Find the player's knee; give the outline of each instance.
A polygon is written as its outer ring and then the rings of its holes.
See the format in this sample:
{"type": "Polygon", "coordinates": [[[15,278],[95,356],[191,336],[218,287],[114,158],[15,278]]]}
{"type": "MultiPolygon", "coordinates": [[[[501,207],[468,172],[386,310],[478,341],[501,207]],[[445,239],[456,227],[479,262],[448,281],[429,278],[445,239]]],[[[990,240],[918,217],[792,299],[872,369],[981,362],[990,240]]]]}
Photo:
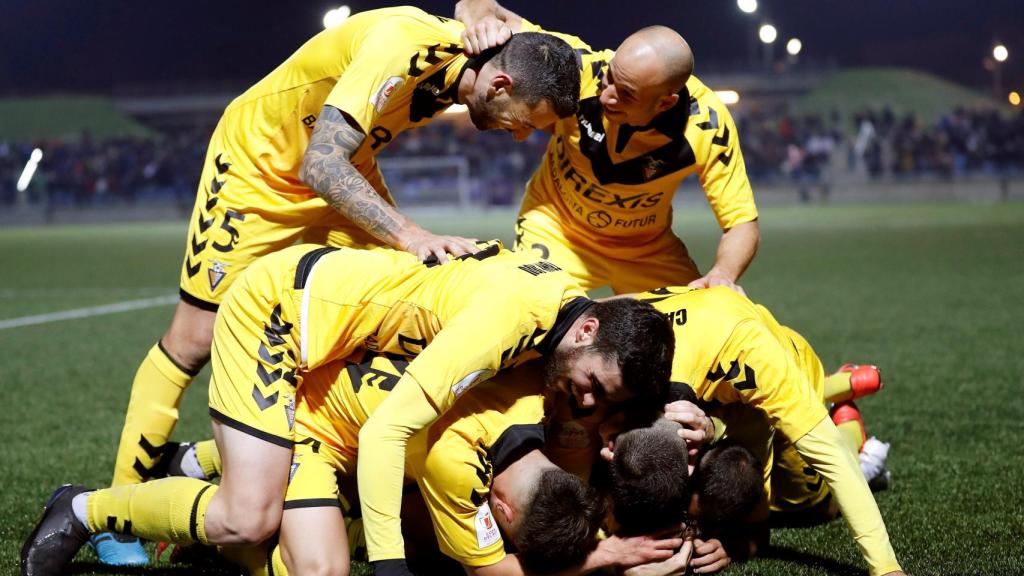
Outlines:
{"type": "Polygon", "coordinates": [[[341,558],[338,554],[289,554],[285,553],[284,558],[289,574],[301,574],[305,576],[349,576],[350,570],[348,558],[341,558]]]}
{"type": "Polygon", "coordinates": [[[213,326],[216,313],[198,309],[182,303],[176,312],[170,327],[161,340],[161,344],[168,355],[178,364],[189,371],[198,372],[209,360],[213,337],[213,326]]]}
{"type": "Polygon", "coordinates": [[[272,537],[278,530],[280,523],[281,515],[280,511],[266,510],[250,510],[241,510],[235,514],[230,514],[223,523],[226,532],[230,534],[229,540],[238,545],[253,546],[258,545],[272,537]]]}

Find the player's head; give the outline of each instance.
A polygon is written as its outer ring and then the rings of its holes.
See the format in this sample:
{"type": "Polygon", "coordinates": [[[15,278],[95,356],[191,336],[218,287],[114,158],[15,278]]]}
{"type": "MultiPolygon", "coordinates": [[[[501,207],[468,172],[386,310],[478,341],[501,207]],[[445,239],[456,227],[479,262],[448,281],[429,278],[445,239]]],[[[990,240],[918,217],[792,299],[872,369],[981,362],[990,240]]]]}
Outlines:
{"type": "Polygon", "coordinates": [[[649,304],[630,298],[615,298],[596,302],[580,315],[547,360],[544,376],[548,385],[573,395],[580,407],[590,407],[601,401],[616,403],[631,399],[638,404],[664,404],[674,350],[674,334],[665,316],[649,304]]]}
{"type": "Polygon", "coordinates": [[[578,477],[551,464],[535,450],[530,464],[507,470],[508,474],[496,476],[491,500],[495,515],[501,529],[516,548],[518,558],[527,572],[544,573],[558,572],[581,562],[596,545],[598,531],[605,514],[603,502],[597,492],[578,477]]]}
{"type": "Polygon", "coordinates": [[[485,61],[478,71],[470,94],[464,98],[474,125],[481,130],[500,129],[509,130],[517,140],[524,140],[533,130],[551,125],[558,119],[573,115],[578,108],[580,77],[579,65],[575,52],[565,41],[548,34],[529,32],[517,33],[505,44],[487,51],[479,57],[485,61]]]}
{"type": "Polygon", "coordinates": [[[616,123],[643,126],[649,124],[656,115],[669,109],[677,104],[693,69],[693,54],[685,40],[676,32],[664,26],[650,26],[632,34],[620,45],[610,63],[602,83],[600,97],[606,119],[616,123]]]}
{"type": "Polygon", "coordinates": [[[619,527],[618,533],[628,536],[643,534],[680,526],[686,521],[690,498],[686,442],[676,433],[680,426],[676,423],[661,419],[650,427],[634,429],[618,435],[614,444],[614,457],[610,465],[612,484],[611,494],[613,515],[619,527]]]}
{"type": "Polygon", "coordinates": [[[695,467],[692,480],[693,496],[689,513],[695,517],[701,528],[712,533],[723,527],[742,522],[754,510],[762,496],[764,486],[761,466],[757,459],[750,451],[735,443],[724,441],[702,452],[695,467]]]}

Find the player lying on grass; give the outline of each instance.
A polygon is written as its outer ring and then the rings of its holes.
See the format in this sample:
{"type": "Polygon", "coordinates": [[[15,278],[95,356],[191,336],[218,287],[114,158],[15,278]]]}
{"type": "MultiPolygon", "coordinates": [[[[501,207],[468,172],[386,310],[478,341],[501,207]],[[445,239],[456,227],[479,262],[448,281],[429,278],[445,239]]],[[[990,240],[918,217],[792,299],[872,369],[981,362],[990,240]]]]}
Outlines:
{"type": "Polygon", "coordinates": [[[399,518],[406,440],[445,413],[460,395],[502,369],[542,356],[557,386],[572,391],[585,403],[656,397],[662,391],[672,358],[673,334],[664,316],[645,303],[627,299],[596,303],[586,298],[565,271],[534,256],[504,251],[497,245],[443,266],[422,263],[412,254],[384,249],[358,250],[299,245],[266,257],[248,269],[217,315],[210,394],[211,420],[224,471],[220,487],[191,478],[171,478],[95,491],[68,485],[57,490],[47,504],[44,514],[22,549],[22,572],[29,575],[60,574],[91,532],[110,530],[161,541],[232,545],[257,545],[279,529],[294,436],[295,392],[306,372],[364,350],[406,357],[411,363],[388,397],[358,433],[362,453],[357,470],[368,552],[379,574],[406,574],[399,518]]]}
{"type": "MultiPolygon", "coordinates": [[[[176,422],[182,394],[209,359],[216,312],[230,286],[253,260],[303,241],[355,247],[387,245],[424,258],[432,255],[444,263],[447,252],[457,256],[475,250],[470,239],[433,234],[398,212],[375,159],[399,133],[431,122],[453,103],[464,103],[478,129],[505,129],[521,141],[534,129],[576,112],[579,77],[575,53],[565,42],[544,34],[521,34],[502,48],[471,58],[464,54],[460,41],[463,24],[407,6],[359,12],[339,26],[320,32],[227,107],[211,138],[190,222],[180,276],[181,299],[168,329],[137,369],[119,446],[112,486],[135,483],[153,474],[176,422]]],[[[146,563],[142,547],[118,546],[108,537],[96,548],[102,561],[110,563],[146,563]]]]}
{"type": "MultiPolygon", "coordinates": [[[[571,272],[587,290],[609,284],[616,293],[629,293],[667,285],[735,285],[755,255],[760,237],[758,215],[733,118],[716,94],[693,75],[694,59],[690,47],[678,33],[664,26],[650,26],[631,35],[615,50],[596,50],[576,36],[557,34],[581,54],[580,109],[576,115],[555,122],[546,153],[527,186],[517,222],[516,249],[534,250],[571,272]],[[672,230],[672,198],[683,179],[696,174],[722,231],[714,264],[702,275],[681,239],[672,230]]],[[[477,53],[515,37],[512,32],[542,30],[491,0],[462,0],[456,5],[455,16],[467,24],[463,42],[470,53],[477,53]]]]}

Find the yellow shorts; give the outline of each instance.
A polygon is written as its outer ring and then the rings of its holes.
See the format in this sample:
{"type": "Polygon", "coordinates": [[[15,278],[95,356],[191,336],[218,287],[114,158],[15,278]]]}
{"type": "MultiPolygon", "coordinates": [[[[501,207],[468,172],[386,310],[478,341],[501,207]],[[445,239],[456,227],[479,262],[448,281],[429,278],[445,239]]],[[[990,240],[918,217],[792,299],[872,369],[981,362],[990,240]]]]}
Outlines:
{"type": "Polygon", "coordinates": [[[610,242],[599,242],[576,233],[546,211],[524,208],[517,220],[515,250],[532,250],[566,270],[587,291],[608,285],[618,294],[633,293],[666,286],[685,285],[701,276],[697,266],[688,253],[686,245],[669,229],[652,241],[635,246],[615,246],[610,242]]]}
{"type": "Polygon", "coordinates": [[[774,445],[774,460],[771,476],[771,512],[792,512],[811,508],[823,502],[830,494],[828,487],[823,478],[803,460],[793,445],[782,434],[776,434],[774,445]]]}
{"type": "MultiPolygon", "coordinates": [[[[264,179],[245,154],[226,134],[225,122],[231,122],[226,115],[213,134],[207,154],[188,231],[180,280],[180,293],[183,300],[203,309],[216,311],[228,288],[247,266],[259,257],[300,242],[314,243],[361,248],[377,246],[382,244],[339,214],[314,193],[299,195],[278,193],[264,179]]],[[[375,163],[358,168],[368,180],[390,203],[390,196],[375,163]]]]}
{"type": "Polygon", "coordinates": [[[295,281],[295,271],[302,261],[292,249],[265,257],[247,269],[220,308],[215,321],[211,360],[212,373],[209,389],[209,407],[211,416],[220,423],[280,446],[291,448],[294,436],[295,392],[302,379],[298,369],[299,349],[293,333],[297,315],[292,298],[281,298],[295,281]]]}

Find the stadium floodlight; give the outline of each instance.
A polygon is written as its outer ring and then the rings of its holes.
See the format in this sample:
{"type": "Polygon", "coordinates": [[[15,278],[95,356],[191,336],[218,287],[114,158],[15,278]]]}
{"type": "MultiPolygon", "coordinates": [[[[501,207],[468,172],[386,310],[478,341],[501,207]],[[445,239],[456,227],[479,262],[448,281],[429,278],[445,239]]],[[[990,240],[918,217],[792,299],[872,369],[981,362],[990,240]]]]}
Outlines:
{"type": "Polygon", "coordinates": [[[17,182],[16,188],[18,192],[24,192],[27,188],[43,156],[43,151],[39,148],[35,148],[31,153],[28,161],[22,173],[17,182]]]}
{"type": "Polygon", "coordinates": [[[1016,91],[1011,91],[1008,96],[1009,103],[1013,106],[1019,106],[1022,101],[1021,94],[1016,91]]]}
{"type": "Polygon", "coordinates": [[[792,38],[787,42],[786,47],[787,53],[792,56],[796,56],[801,52],[802,48],[802,41],[797,38],[792,38]]]}
{"type": "Polygon", "coordinates": [[[772,24],[764,24],[760,27],[758,35],[761,41],[766,44],[771,44],[777,39],[778,33],[777,29],[772,24]]]}
{"type": "Polygon", "coordinates": [[[344,5],[327,11],[323,18],[323,24],[325,29],[337,26],[343,23],[351,14],[351,8],[347,5],[344,5]]]}
{"type": "Polygon", "coordinates": [[[743,12],[749,14],[756,12],[758,5],[757,0],[737,0],[737,4],[739,9],[743,12]]]}
{"type": "Polygon", "coordinates": [[[733,105],[739,102],[740,97],[737,91],[733,90],[719,90],[714,92],[724,104],[729,105],[733,105]]]}
{"type": "Polygon", "coordinates": [[[992,55],[997,62],[1005,62],[1008,58],[1009,53],[1005,45],[999,44],[994,47],[992,51],[992,55]]]}

